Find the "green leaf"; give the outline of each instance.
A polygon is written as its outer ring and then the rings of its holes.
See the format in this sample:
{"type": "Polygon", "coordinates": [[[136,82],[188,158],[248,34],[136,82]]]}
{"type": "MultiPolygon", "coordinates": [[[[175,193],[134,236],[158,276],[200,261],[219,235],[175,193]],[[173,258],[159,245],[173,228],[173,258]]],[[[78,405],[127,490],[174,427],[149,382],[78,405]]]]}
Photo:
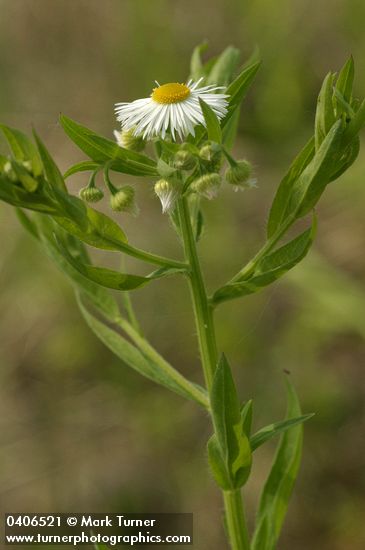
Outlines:
{"type": "Polygon", "coordinates": [[[110,550],[106,545],[102,544],[100,544],[94,543],[94,546],[95,550],[110,550]]]}
{"type": "Polygon", "coordinates": [[[308,420],[314,416],[314,414],[307,414],[301,416],[270,424],[261,429],[253,435],[250,439],[251,450],[253,451],[275,436],[280,434],[297,425],[303,423],[308,420]]]}
{"type": "Polygon", "coordinates": [[[344,155],[343,155],[338,163],[335,168],[335,172],[331,175],[330,182],[334,181],[340,177],[354,162],[358,156],[360,149],[360,140],[357,135],[351,142],[345,151],[344,155]]]}
{"type": "MultiPolygon", "coordinates": [[[[256,527],[252,543],[252,550],[275,550],[287,509],[289,501],[299,469],[301,457],[303,432],[302,424],[297,424],[282,435],[270,473],[264,487],[261,497],[257,516],[256,527]]],[[[287,410],[287,419],[302,415],[297,395],[291,383],[287,380],[288,405],[287,410]]]]}
{"type": "Polygon", "coordinates": [[[88,206],[81,200],[76,197],[59,192],[57,192],[57,196],[64,209],[64,214],[60,216],[55,216],[55,221],[68,232],[84,242],[97,248],[112,250],[120,250],[122,246],[128,242],[125,234],[117,223],[104,214],[88,206]]]}
{"type": "Polygon", "coordinates": [[[223,460],[221,449],[215,434],[213,434],[209,440],[207,445],[208,457],[208,462],[213,476],[218,486],[225,490],[231,490],[231,482],[224,459],[223,460]]]}
{"type": "Polygon", "coordinates": [[[0,174],[0,199],[14,206],[37,211],[48,214],[54,215],[59,214],[58,205],[49,197],[37,192],[33,193],[28,192],[20,186],[16,185],[4,175],[0,174]]]}
{"type": "Polygon", "coordinates": [[[338,76],[336,84],[336,89],[342,96],[346,102],[350,104],[352,99],[352,91],[354,79],[354,61],[351,55],[341,70],[338,76]]]}
{"type": "Polygon", "coordinates": [[[318,97],[315,121],[315,137],[316,151],[318,149],[333,125],[335,121],[335,118],[332,99],[333,95],[334,73],[328,73],[324,80],[318,97]]]}
{"type": "Polygon", "coordinates": [[[250,472],[252,460],[250,447],[248,439],[242,428],[242,422],[238,398],[235,386],[229,365],[224,355],[222,355],[215,372],[212,387],[211,398],[212,416],[218,443],[229,477],[232,488],[240,487],[246,482],[250,472]]]}
{"type": "Polygon", "coordinates": [[[314,145],[314,138],[312,137],[293,161],[287,173],[281,182],[279,186],[272,205],[270,212],[267,229],[268,238],[270,238],[282,224],[285,212],[289,201],[292,188],[295,182],[313,158],[315,150],[314,145]]]}
{"type": "Polygon", "coordinates": [[[355,115],[349,123],[344,133],[344,144],[349,144],[358,134],[365,124],[365,99],[364,99],[355,114],[355,115]]]}
{"type": "Polygon", "coordinates": [[[227,86],[231,81],[236,70],[238,66],[240,55],[240,51],[232,46],[229,46],[221,53],[215,61],[212,67],[206,80],[206,85],[212,85],[227,86]]]}
{"type": "Polygon", "coordinates": [[[159,364],[153,361],[144,354],[119,333],[102,322],[97,319],[88,309],[84,303],[83,295],[78,293],[77,298],[80,309],[88,325],[91,329],[106,346],[118,357],[128,365],[142,375],[159,384],[173,391],[179,395],[185,398],[196,401],[196,397],[189,392],[186,387],[186,379],[171,367],[171,371],[174,371],[176,377],[161,369],[159,364]],[[185,381],[185,385],[180,384],[178,378],[185,381]]]}
{"type": "Polygon", "coordinates": [[[50,219],[39,215],[36,219],[37,227],[44,249],[50,259],[55,263],[59,270],[65,274],[77,288],[81,288],[89,298],[95,308],[100,312],[108,319],[113,322],[119,317],[120,313],[118,305],[112,295],[99,285],[83,277],[80,273],[70,262],[66,260],[64,256],[60,251],[55,240],[54,235],[55,229],[59,234],[60,230],[50,219]]]}
{"type": "Polygon", "coordinates": [[[1,124],[0,127],[4,135],[7,140],[15,158],[19,161],[30,161],[31,163],[33,175],[37,177],[42,174],[43,169],[41,160],[35,146],[29,138],[25,134],[20,131],[1,124]]]}
{"type": "Polygon", "coordinates": [[[146,284],[151,281],[145,277],[122,273],[109,269],[95,266],[81,262],[68,253],[67,249],[59,239],[57,239],[59,251],[67,262],[82,275],[87,279],[101,286],[112,289],[123,291],[133,290],[146,284]]]}
{"type": "Polygon", "coordinates": [[[39,234],[36,223],[20,208],[16,208],[16,214],[19,220],[22,225],[32,236],[38,240],[39,238],[39,234]]]}
{"type": "Polygon", "coordinates": [[[157,176],[156,162],[145,155],[123,148],[115,142],[98,135],[89,129],[62,115],[61,114],[60,121],[62,126],[67,134],[81,150],[85,152],[93,161],[103,164],[110,161],[110,169],[127,174],[139,176],[157,176]]]}
{"type": "Polygon", "coordinates": [[[342,123],[339,119],[333,126],[325,138],[310,164],[307,166],[293,186],[288,207],[286,214],[288,216],[294,212],[297,219],[305,215],[313,209],[331,178],[332,174],[338,165],[340,157],[341,142],[343,132],[342,123]]]}
{"type": "Polygon", "coordinates": [[[172,166],[171,166],[167,163],[161,158],[160,157],[157,163],[157,170],[159,175],[163,178],[168,178],[172,176],[176,171],[176,169],[172,166]]]}
{"type": "Polygon", "coordinates": [[[316,231],[316,223],[315,220],[310,228],[288,243],[284,245],[275,251],[263,257],[257,264],[253,273],[249,278],[223,286],[215,292],[212,299],[214,304],[244,296],[257,292],[275,281],[300,262],[306,255],[314,239],[316,231]]]}
{"type": "Polygon", "coordinates": [[[208,44],[206,41],[201,44],[195,47],[191,58],[190,67],[190,78],[196,81],[204,75],[203,64],[201,57],[202,53],[207,50],[208,44]]]}
{"type": "Polygon", "coordinates": [[[83,161],[72,166],[64,173],[63,178],[66,179],[72,175],[80,172],[87,171],[94,171],[102,166],[98,163],[93,161],[83,161]]]}
{"type": "Polygon", "coordinates": [[[141,287],[147,284],[153,280],[159,278],[174,274],[182,270],[170,268],[162,268],[153,272],[147,277],[122,273],[109,269],[95,266],[81,261],[70,254],[61,239],[57,238],[57,242],[58,248],[64,259],[76,270],[87,279],[99,285],[104,287],[121,291],[130,291],[141,287]]]}
{"type": "Polygon", "coordinates": [[[236,109],[232,115],[229,120],[225,125],[223,129],[222,136],[222,141],[225,148],[229,153],[234,145],[237,134],[240,114],[239,109],[236,109]]]}
{"type": "Polygon", "coordinates": [[[222,143],[222,133],[219,121],[216,115],[212,109],[199,97],[199,102],[205,119],[208,137],[211,141],[218,143],[222,143]]]}
{"type": "Polygon", "coordinates": [[[63,191],[67,192],[67,189],[65,185],[64,180],[60,171],[41,139],[33,129],[33,133],[38,149],[43,165],[48,183],[52,186],[55,186],[63,191]]]}
{"type": "Polygon", "coordinates": [[[251,432],[252,423],[253,409],[253,400],[248,400],[241,408],[241,418],[243,430],[246,435],[249,436],[251,432]]]}
{"type": "Polygon", "coordinates": [[[25,167],[21,164],[14,160],[11,160],[11,166],[16,175],[18,181],[20,182],[27,192],[31,193],[35,192],[39,185],[39,180],[34,178],[25,167]]]}
{"type": "Polygon", "coordinates": [[[234,81],[228,86],[226,92],[229,96],[229,106],[228,113],[223,121],[222,126],[223,128],[226,125],[236,109],[238,108],[243,100],[247,94],[250,87],[257,73],[261,63],[262,62],[258,61],[244,68],[234,81]]]}

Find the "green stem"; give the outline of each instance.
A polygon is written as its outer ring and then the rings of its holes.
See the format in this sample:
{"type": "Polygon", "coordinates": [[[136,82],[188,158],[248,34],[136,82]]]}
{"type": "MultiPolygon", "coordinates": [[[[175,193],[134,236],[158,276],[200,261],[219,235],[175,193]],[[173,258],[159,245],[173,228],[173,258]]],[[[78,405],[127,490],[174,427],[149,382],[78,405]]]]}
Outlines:
{"type": "Polygon", "coordinates": [[[240,488],[232,491],[224,491],[223,493],[225,509],[226,526],[232,550],[250,550],[250,545],[247,530],[245,524],[245,518],[240,488]]]}
{"type": "Polygon", "coordinates": [[[211,306],[209,305],[197,252],[195,240],[192,228],[188,203],[186,198],[182,197],[179,202],[179,210],[181,229],[185,250],[186,258],[190,266],[190,275],[189,279],[199,343],[204,374],[208,391],[210,391],[217,362],[217,350],[214,325],[211,306]]]}
{"type": "MultiPolygon", "coordinates": [[[[199,344],[201,359],[209,395],[210,394],[218,357],[212,308],[209,303],[198,256],[191,221],[189,207],[187,199],[183,197],[179,201],[178,205],[181,229],[186,258],[190,265],[189,280],[199,344]]],[[[244,514],[241,494],[240,490],[224,492],[224,501],[227,527],[229,540],[232,550],[249,550],[248,533],[244,514]]]]}

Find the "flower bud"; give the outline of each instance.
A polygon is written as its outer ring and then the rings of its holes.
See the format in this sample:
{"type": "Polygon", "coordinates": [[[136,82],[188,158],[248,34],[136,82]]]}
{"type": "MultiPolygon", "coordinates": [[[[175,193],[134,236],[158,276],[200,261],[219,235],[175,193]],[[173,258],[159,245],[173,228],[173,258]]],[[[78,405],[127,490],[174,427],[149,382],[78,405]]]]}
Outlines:
{"type": "Polygon", "coordinates": [[[16,181],[20,182],[24,189],[29,192],[34,192],[38,188],[39,182],[37,179],[35,179],[24,165],[12,159],[11,164],[11,170],[15,173],[16,181]]]}
{"type": "Polygon", "coordinates": [[[175,181],[171,180],[163,179],[159,179],[156,183],[154,187],[154,191],[159,198],[161,202],[162,208],[162,212],[164,213],[168,212],[173,209],[180,192],[180,186],[175,181]]]}
{"type": "Polygon", "coordinates": [[[209,199],[213,199],[217,196],[221,183],[221,176],[217,173],[209,173],[211,174],[206,174],[193,181],[190,187],[192,190],[209,199]]]}
{"type": "Polygon", "coordinates": [[[252,166],[248,161],[244,160],[239,160],[236,164],[232,165],[226,170],[225,175],[225,180],[230,184],[235,186],[244,187],[250,187],[253,181],[251,178],[252,172],[252,166]]]}
{"type": "Polygon", "coordinates": [[[119,146],[137,152],[142,151],[146,145],[146,141],[140,136],[135,136],[133,128],[128,130],[124,130],[120,131],[114,130],[114,135],[119,146]]]}
{"type": "Polygon", "coordinates": [[[175,155],[173,162],[174,167],[179,170],[191,170],[195,167],[196,163],[196,159],[194,157],[189,151],[185,150],[179,150],[175,155]]]}
{"type": "Polygon", "coordinates": [[[207,143],[203,146],[202,146],[199,152],[199,155],[202,159],[210,162],[216,160],[221,157],[221,150],[219,146],[219,145],[212,143],[207,143]]]}
{"type": "Polygon", "coordinates": [[[17,182],[18,180],[18,178],[17,177],[10,161],[6,161],[3,167],[4,174],[5,173],[7,177],[7,178],[13,182],[17,182]]]}
{"type": "Polygon", "coordinates": [[[94,186],[89,186],[82,188],[79,192],[79,197],[83,200],[87,202],[94,203],[98,202],[103,198],[104,194],[101,189],[98,188],[94,186]]]}
{"type": "Polygon", "coordinates": [[[126,185],[121,188],[116,190],[116,191],[110,198],[110,204],[112,209],[119,212],[121,211],[130,213],[134,215],[138,214],[138,209],[137,205],[135,201],[135,191],[133,187],[129,185],[126,185]]]}

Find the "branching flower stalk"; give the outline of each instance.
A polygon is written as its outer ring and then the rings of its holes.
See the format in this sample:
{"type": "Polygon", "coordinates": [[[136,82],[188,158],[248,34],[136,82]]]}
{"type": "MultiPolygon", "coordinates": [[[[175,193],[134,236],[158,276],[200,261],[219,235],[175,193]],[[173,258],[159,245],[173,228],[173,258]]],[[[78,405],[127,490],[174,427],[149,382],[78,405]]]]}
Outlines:
{"type": "Polygon", "coordinates": [[[120,359],[145,377],[198,404],[210,414],[213,432],[207,444],[210,470],[223,495],[227,536],[231,550],[275,550],[300,464],[303,423],[313,415],[302,415],[297,395],[291,383],[287,380],[287,418],[252,433],[252,400],[241,402],[227,358],[217,349],[213,313],[222,302],[240,298],[259,291],[273,283],[300,262],[310,249],[316,233],[315,207],[326,187],[352,165],[359,152],[359,133],[365,122],[365,105],[353,97],[354,64],[351,57],[337,75],[330,73],[324,80],[318,99],[313,135],[295,159],[278,187],[269,215],[266,242],[238,273],[208,296],[200,264],[197,245],[202,233],[204,200],[216,198],[223,184],[237,190],[256,186],[248,159],[235,159],[231,152],[241,105],[260,65],[259,61],[251,61],[238,73],[238,51],[229,46],[214,62],[202,63],[202,45],[193,52],[190,79],[185,83],[158,84],[147,98],[117,105],[116,110],[122,128],[114,131],[115,141],[106,138],[64,116],[59,120],[67,135],[88,157],[62,174],[38,135],[34,131],[34,141],[18,130],[2,125],[1,129],[11,148],[11,156],[0,156],[0,199],[14,206],[20,221],[73,284],[81,312],[92,331],[120,359]],[[130,292],[152,283],[157,278],[182,275],[188,280],[194,313],[205,388],[189,380],[166,360],[144,336],[131,302],[130,292]],[[115,183],[114,173],[146,178],[161,202],[163,213],[169,216],[183,246],[184,259],[172,259],[139,249],[130,244],[119,223],[92,206],[109,196],[109,207],[121,217],[138,212],[136,188],[129,182],[120,186],[115,183]],[[248,533],[241,491],[249,478],[255,450],[275,435],[281,435],[271,471],[262,491],[253,534],[248,533]],[[88,254],[88,246],[129,255],[156,268],[148,276],[141,276],[94,265],[88,254]],[[89,182],[79,191],[79,198],[69,193],[65,182],[73,173],[90,172],[89,182]],[[286,238],[288,231],[303,217],[308,217],[308,228],[294,238],[286,238]],[[153,144],[155,159],[142,151],[153,144]],[[110,290],[122,292],[121,305],[110,290]]]}

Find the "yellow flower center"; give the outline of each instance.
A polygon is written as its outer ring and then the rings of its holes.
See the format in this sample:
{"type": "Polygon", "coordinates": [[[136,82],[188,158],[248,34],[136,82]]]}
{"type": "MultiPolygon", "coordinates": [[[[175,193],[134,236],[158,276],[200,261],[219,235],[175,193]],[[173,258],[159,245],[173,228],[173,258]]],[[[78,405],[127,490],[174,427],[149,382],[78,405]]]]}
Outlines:
{"type": "Polygon", "coordinates": [[[157,102],[162,104],[166,104],[177,103],[183,101],[189,97],[191,93],[189,87],[184,84],[178,83],[168,83],[153,89],[151,96],[153,100],[157,102]]]}

